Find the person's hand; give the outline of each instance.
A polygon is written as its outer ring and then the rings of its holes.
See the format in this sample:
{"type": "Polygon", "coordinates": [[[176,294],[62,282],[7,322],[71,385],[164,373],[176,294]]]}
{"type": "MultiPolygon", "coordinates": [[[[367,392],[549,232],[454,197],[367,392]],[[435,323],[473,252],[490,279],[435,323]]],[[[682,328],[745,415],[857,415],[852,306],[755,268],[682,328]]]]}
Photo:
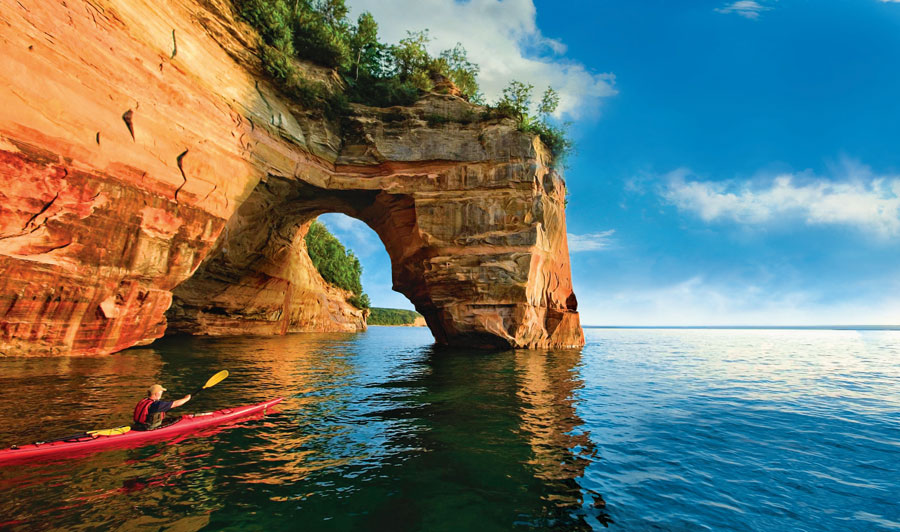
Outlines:
{"type": "Polygon", "coordinates": [[[185,397],[185,401],[189,401],[191,398],[191,394],[187,394],[185,397]]]}

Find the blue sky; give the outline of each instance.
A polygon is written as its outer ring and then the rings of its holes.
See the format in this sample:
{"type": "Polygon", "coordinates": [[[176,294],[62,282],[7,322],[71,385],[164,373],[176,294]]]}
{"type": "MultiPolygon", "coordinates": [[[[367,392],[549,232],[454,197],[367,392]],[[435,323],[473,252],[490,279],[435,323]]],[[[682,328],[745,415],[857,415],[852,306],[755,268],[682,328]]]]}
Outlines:
{"type": "MultiPolygon", "coordinates": [[[[564,173],[570,192],[568,215],[573,276],[584,325],[732,325],[898,324],[900,314],[900,3],[875,0],[799,0],[718,2],[608,1],[562,3],[539,0],[472,0],[460,3],[442,1],[358,0],[351,5],[374,13],[384,40],[397,41],[406,29],[430,28],[436,50],[462,42],[482,68],[480,82],[491,100],[510,78],[530,81],[539,93],[550,82],[563,93],[560,120],[570,120],[578,148],[564,173]]],[[[375,305],[411,308],[405,298],[390,291],[390,264],[378,238],[360,223],[328,214],[323,221],[361,257],[365,270],[363,282],[375,305]]]]}

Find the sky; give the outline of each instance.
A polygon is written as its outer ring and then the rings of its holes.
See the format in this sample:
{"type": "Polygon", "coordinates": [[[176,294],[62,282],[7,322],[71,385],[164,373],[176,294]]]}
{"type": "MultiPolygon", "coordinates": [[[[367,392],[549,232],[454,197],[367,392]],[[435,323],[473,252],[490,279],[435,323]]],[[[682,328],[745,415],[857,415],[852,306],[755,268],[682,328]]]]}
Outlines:
{"type": "MultiPolygon", "coordinates": [[[[461,42],[481,69],[479,81],[488,101],[494,101],[511,78],[532,83],[539,94],[549,83],[562,94],[557,119],[569,122],[578,149],[562,171],[570,193],[567,216],[573,278],[582,324],[611,326],[770,325],[897,325],[900,315],[900,1],[864,0],[690,1],[636,0],[564,2],[539,0],[348,0],[354,15],[366,9],[375,15],[383,42],[396,42],[410,30],[430,29],[433,53],[461,42]]],[[[375,306],[413,308],[403,296],[390,291],[390,260],[374,233],[359,221],[330,213],[321,219],[362,259],[363,283],[375,306]]]]}

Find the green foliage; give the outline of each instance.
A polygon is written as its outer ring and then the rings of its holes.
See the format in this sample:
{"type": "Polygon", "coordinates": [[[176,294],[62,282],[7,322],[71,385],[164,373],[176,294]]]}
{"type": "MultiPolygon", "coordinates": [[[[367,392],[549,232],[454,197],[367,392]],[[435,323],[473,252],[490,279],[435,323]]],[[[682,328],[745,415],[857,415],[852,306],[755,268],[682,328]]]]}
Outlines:
{"type": "MultiPolygon", "coordinates": [[[[422,91],[432,91],[438,79],[449,78],[471,102],[485,104],[476,79],[480,68],[469,60],[465,48],[460,44],[433,57],[426,51],[430,38],[428,31],[409,32],[397,45],[389,46],[379,42],[377,24],[369,12],[361,13],[355,24],[347,19],[348,9],[344,0],[233,0],[244,18],[258,30],[262,39],[261,56],[265,70],[285,92],[308,107],[321,109],[332,119],[347,113],[348,101],[383,107],[413,104],[422,91]],[[332,94],[324,84],[303,79],[295,65],[295,59],[305,59],[336,69],[346,83],[346,93],[332,94]]],[[[502,97],[482,118],[511,117],[516,119],[520,130],[539,135],[553,156],[554,164],[561,164],[574,145],[566,132],[568,124],[554,124],[550,118],[559,105],[559,94],[548,86],[537,106],[537,114],[531,113],[533,85],[513,80],[505,90],[502,97]]],[[[427,119],[439,125],[450,119],[434,115],[427,119]]]]}
{"type": "Polygon", "coordinates": [[[470,101],[480,105],[484,105],[484,97],[480,92],[476,77],[480,70],[479,66],[469,61],[466,50],[460,42],[454,48],[442,51],[439,57],[433,60],[431,68],[451,80],[470,101]]]}
{"type": "Polygon", "coordinates": [[[424,117],[428,124],[432,127],[438,125],[451,122],[450,118],[444,115],[434,114],[428,114],[424,116],[424,117]]]}
{"type": "Polygon", "coordinates": [[[350,49],[343,36],[347,30],[345,19],[347,9],[342,0],[234,0],[242,16],[260,32],[260,55],[264,71],[272,77],[284,92],[309,108],[322,109],[331,119],[346,114],[347,104],[345,95],[332,93],[324,83],[306,80],[296,67],[295,60],[298,56],[334,67],[349,63],[350,49]]]}
{"type": "Polygon", "coordinates": [[[358,80],[352,79],[347,80],[348,90],[347,94],[351,101],[379,107],[406,106],[413,104],[419,98],[419,89],[410,82],[404,82],[395,77],[383,78],[377,78],[361,73],[358,80]]]}
{"type": "Polygon", "coordinates": [[[390,51],[393,72],[403,81],[410,82],[420,90],[429,91],[433,88],[429,73],[429,67],[431,59],[425,47],[430,40],[427,30],[417,32],[407,32],[407,37],[400,40],[399,44],[391,47],[390,51]]]}
{"type": "Polygon", "coordinates": [[[370,13],[364,12],[360,16],[355,27],[350,32],[351,68],[343,75],[348,88],[348,96],[351,101],[382,107],[389,107],[399,105],[411,105],[419,96],[418,88],[411,83],[392,74],[391,58],[392,48],[380,42],[377,35],[377,24],[370,13]]]}
{"type": "Polygon", "coordinates": [[[568,122],[561,126],[556,126],[543,121],[537,121],[529,126],[525,131],[538,134],[544,144],[550,151],[553,158],[552,162],[553,166],[565,166],[565,160],[574,148],[574,144],[568,135],[568,122]]]}
{"type": "Polygon", "coordinates": [[[518,127],[521,131],[539,135],[542,141],[551,153],[554,165],[563,165],[565,158],[575,146],[568,135],[568,122],[558,126],[551,122],[551,116],[558,107],[560,98],[558,93],[551,87],[547,88],[537,106],[537,115],[531,114],[533,85],[513,80],[503,91],[503,95],[494,108],[498,115],[511,117],[517,120],[518,127]]]}
{"type": "Polygon", "coordinates": [[[347,301],[358,308],[362,309],[369,308],[371,303],[369,297],[366,293],[359,295],[354,294],[347,301]]]}
{"type": "Polygon", "coordinates": [[[558,107],[560,99],[559,95],[552,87],[548,86],[543,95],[541,101],[538,106],[538,114],[545,117],[550,115],[555,112],[558,107]]]}
{"type": "Polygon", "coordinates": [[[294,0],[292,25],[294,49],[304,58],[332,68],[345,68],[349,66],[351,55],[349,34],[350,26],[346,19],[348,10],[343,0],[294,0]]]}
{"type": "Polygon", "coordinates": [[[430,39],[427,31],[411,32],[396,45],[388,46],[378,40],[378,25],[368,11],[361,14],[355,24],[347,19],[348,10],[344,0],[233,0],[243,18],[259,31],[263,44],[261,54],[264,68],[289,95],[300,95],[319,103],[320,107],[338,113],[341,106],[327,105],[328,99],[320,94],[311,94],[297,79],[297,71],[292,65],[294,58],[312,61],[337,70],[347,84],[346,96],[351,101],[383,107],[412,104],[422,91],[432,91],[437,76],[443,76],[453,81],[472,102],[484,103],[476,81],[478,67],[467,59],[465,50],[460,44],[432,59],[425,48],[430,39]]]}
{"type": "Polygon", "coordinates": [[[461,124],[469,124],[475,121],[479,115],[469,112],[462,115],[463,116],[454,117],[438,114],[427,114],[423,117],[430,126],[434,126],[453,122],[461,124]]]}
{"type": "Polygon", "coordinates": [[[387,47],[378,41],[377,32],[377,24],[370,13],[364,12],[359,16],[356,27],[352,29],[349,40],[351,67],[354,80],[359,80],[360,70],[364,75],[377,77],[382,75],[382,63],[387,47]]]}
{"type": "Polygon", "coordinates": [[[507,111],[522,122],[526,123],[531,119],[529,115],[531,103],[531,97],[533,90],[533,85],[513,80],[509,84],[503,91],[501,99],[497,104],[497,108],[507,111]]]}
{"type": "Polygon", "coordinates": [[[235,0],[241,14],[250,24],[256,28],[264,42],[290,56],[294,54],[293,43],[293,29],[292,25],[293,11],[284,0],[235,0]]]}
{"type": "Polygon", "coordinates": [[[346,37],[349,27],[346,21],[347,8],[343,0],[235,0],[241,15],[258,30],[265,44],[274,47],[290,56],[296,55],[332,67],[339,67],[348,64],[350,57],[349,43],[346,37]]]}
{"type": "Polygon", "coordinates": [[[366,323],[370,325],[408,325],[413,323],[418,318],[423,317],[419,313],[412,311],[400,309],[395,309],[372,307],[366,323]]]}
{"type": "Polygon", "coordinates": [[[260,44],[260,52],[264,69],[279,85],[284,92],[306,107],[323,110],[328,117],[335,118],[345,114],[348,104],[344,95],[339,93],[332,93],[324,83],[307,80],[299,73],[291,57],[286,53],[276,47],[265,44],[260,44]]]}
{"type": "Polygon", "coordinates": [[[370,302],[367,294],[363,293],[361,282],[362,265],[352,251],[346,250],[342,243],[321,223],[315,221],[311,224],[305,239],[308,253],[314,265],[325,280],[331,284],[354,293],[347,301],[359,308],[368,308],[370,302]]]}
{"type": "Polygon", "coordinates": [[[278,48],[270,45],[262,44],[260,50],[263,66],[268,74],[283,85],[292,82],[292,78],[297,77],[298,74],[289,54],[278,48]]]}

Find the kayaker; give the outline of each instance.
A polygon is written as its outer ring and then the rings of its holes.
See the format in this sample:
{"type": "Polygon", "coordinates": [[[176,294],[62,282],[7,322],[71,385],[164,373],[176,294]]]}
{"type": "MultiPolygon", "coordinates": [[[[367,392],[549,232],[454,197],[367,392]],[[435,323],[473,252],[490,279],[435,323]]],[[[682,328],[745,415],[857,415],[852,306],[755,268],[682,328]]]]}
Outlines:
{"type": "Polygon", "coordinates": [[[189,394],[180,399],[173,401],[163,401],[161,398],[166,389],[158,384],[154,384],[149,389],[147,393],[148,397],[143,399],[136,405],[133,418],[134,422],[133,429],[138,430],[152,430],[161,426],[165,413],[173,408],[179,407],[187,402],[191,399],[191,395],[189,394]]]}

